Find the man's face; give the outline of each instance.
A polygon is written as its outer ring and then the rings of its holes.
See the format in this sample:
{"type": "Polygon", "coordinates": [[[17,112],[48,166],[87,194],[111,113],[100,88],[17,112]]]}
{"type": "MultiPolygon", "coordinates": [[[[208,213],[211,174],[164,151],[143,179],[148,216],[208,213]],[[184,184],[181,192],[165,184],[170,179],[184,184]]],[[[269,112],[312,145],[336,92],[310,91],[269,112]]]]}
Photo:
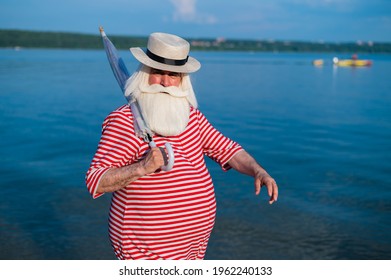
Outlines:
{"type": "Polygon", "coordinates": [[[189,90],[183,90],[182,87],[183,80],[187,78],[185,74],[155,69],[150,69],[146,81],[145,79],[139,84],[138,89],[140,93],[137,99],[138,101],[144,117],[150,129],[155,133],[164,136],[173,136],[178,135],[186,129],[189,120],[190,112],[190,104],[187,98],[189,94],[189,90]]]}
{"type": "Polygon", "coordinates": [[[180,85],[182,77],[181,73],[179,73],[167,71],[155,69],[151,69],[148,81],[149,85],[157,84],[161,85],[165,87],[174,86],[178,87],[180,85]]]}

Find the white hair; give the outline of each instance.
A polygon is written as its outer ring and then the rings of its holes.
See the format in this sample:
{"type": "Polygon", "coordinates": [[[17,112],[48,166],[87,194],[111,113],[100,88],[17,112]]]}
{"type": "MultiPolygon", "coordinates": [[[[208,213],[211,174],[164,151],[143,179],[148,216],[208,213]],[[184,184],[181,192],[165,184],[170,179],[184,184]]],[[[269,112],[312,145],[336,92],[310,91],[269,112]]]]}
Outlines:
{"type": "MultiPolygon", "coordinates": [[[[125,95],[128,99],[132,100],[137,100],[142,92],[139,88],[148,85],[149,76],[151,68],[141,63],[135,73],[127,80],[125,87],[125,95]]],[[[189,94],[185,97],[191,106],[198,109],[198,104],[193,88],[189,74],[183,73],[181,83],[178,87],[183,91],[187,91],[189,94]]]]}

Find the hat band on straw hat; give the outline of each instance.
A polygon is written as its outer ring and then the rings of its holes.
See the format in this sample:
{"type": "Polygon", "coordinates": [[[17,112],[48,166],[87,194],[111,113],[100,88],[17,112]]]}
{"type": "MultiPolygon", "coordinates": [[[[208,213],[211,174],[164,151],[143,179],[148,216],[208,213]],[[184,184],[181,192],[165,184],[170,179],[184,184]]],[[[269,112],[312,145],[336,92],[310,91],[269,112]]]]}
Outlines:
{"type": "Polygon", "coordinates": [[[146,51],[146,55],[151,59],[157,62],[169,65],[176,66],[181,66],[186,64],[188,60],[189,56],[188,56],[184,59],[178,60],[165,58],[157,55],[153,53],[148,49],[146,51]]]}

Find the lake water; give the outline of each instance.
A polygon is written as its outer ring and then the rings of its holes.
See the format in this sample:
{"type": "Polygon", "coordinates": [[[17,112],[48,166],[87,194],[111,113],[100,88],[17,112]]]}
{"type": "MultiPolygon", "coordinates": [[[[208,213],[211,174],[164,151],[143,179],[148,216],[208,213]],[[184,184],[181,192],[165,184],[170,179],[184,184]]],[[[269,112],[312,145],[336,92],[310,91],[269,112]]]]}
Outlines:
{"type": "MultiPolygon", "coordinates": [[[[270,206],[264,189],[258,197],[254,195],[252,179],[234,171],[224,172],[211,161],[207,161],[215,184],[218,210],[216,222],[205,259],[391,259],[391,55],[366,55],[375,62],[371,68],[335,68],[330,63],[334,54],[302,54],[206,52],[193,52],[194,56],[201,61],[203,68],[192,77],[201,109],[212,124],[226,135],[240,143],[263,165],[276,180],[280,189],[279,201],[270,206]],[[311,60],[322,57],[326,62],[323,67],[313,67],[311,60]]],[[[107,223],[110,194],[93,201],[86,189],[84,178],[100,137],[101,124],[106,115],[125,101],[114,78],[103,51],[73,50],[20,50],[2,49],[0,53],[0,159],[0,259],[115,259],[108,240],[107,223]]],[[[128,51],[120,51],[131,71],[138,65],[128,51]]]]}

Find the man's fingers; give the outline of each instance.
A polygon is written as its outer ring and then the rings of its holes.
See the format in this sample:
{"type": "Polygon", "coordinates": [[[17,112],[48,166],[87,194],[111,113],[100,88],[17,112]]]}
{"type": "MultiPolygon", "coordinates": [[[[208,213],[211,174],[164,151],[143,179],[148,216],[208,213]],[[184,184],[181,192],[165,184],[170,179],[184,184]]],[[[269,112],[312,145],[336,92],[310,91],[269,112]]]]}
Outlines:
{"type": "Polygon", "coordinates": [[[264,185],[266,186],[269,197],[270,197],[269,202],[271,204],[276,201],[277,201],[278,195],[278,187],[274,179],[268,180],[266,182],[262,182],[261,179],[257,178],[255,180],[255,194],[258,195],[259,195],[262,187],[264,185]]]}
{"type": "Polygon", "coordinates": [[[259,178],[256,178],[254,183],[255,185],[255,195],[259,195],[261,188],[261,182],[259,178]]]}
{"type": "Polygon", "coordinates": [[[277,201],[278,195],[278,187],[275,181],[273,181],[272,184],[271,190],[271,194],[269,194],[270,198],[269,203],[272,204],[272,203],[277,201]]]}
{"type": "Polygon", "coordinates": [[[160,147],[159,146],[160,151],[162,154],[164,162],[164,165],[167,165],[168,163],[168,157],[164,148],[160,147]]]}

